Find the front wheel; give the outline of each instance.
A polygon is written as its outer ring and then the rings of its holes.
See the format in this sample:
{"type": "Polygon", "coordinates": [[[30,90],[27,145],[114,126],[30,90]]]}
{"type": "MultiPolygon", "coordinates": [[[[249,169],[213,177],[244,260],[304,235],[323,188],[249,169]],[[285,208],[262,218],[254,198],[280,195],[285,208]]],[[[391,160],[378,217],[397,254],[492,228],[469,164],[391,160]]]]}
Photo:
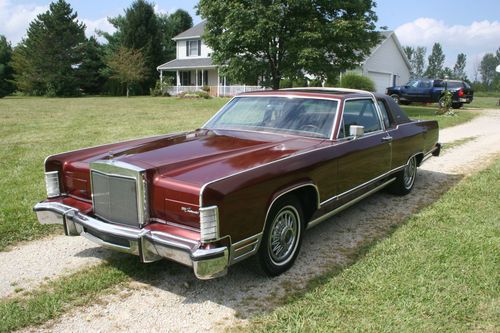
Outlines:
{"type": "Polygon", "coordinates": [[[417,161],[415,156],[412,156],[408,161],[404,169],[398,172],[396,176],[396,179],[388,188],[391,193],[398,195],[405,195],[411,192],[414,186],[415,181],[417,174],[417,161]]]}
{"type": "Polygon", "coordinates": [[[299,252],[304,229],[304,220],[301,205],[295,197],[290,196],[278,200],[271,209],[267,219],[264,233],[258,255],[259,263],[262,270],[269,276],[277,276],[288,270],[293,264],[299,252]]]}

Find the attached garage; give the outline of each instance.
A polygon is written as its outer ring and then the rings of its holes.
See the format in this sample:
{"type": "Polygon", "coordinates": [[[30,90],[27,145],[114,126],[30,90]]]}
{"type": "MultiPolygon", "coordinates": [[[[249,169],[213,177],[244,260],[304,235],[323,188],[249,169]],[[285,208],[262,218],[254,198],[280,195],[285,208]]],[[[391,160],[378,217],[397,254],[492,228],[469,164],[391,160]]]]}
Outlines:
{"type": "Polygon", "coordinates": [[[362,75],[366,76],[373,80],[376,88],[376,92],[381,93],[385,93],[387,87],[391,87],[395,85],[400,85],[408,82],[410,78],[411,66],[394,32],[390,31],[381,32],[381,43],[373,49],[369,57],[361,64],[361,68],[358,69],[362,75]]]}

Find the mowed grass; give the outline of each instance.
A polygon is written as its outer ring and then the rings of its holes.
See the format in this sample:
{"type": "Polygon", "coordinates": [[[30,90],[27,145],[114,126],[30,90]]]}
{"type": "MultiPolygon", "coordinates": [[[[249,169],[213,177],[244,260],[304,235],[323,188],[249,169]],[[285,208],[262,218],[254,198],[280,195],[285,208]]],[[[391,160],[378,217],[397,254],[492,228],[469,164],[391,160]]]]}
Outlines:
{"type": "Polygon", "coordinates": [[[401,105],[402,109],[407,113],[410,118],[415,119],[437,120],[439,124],[440,129],[448,127],[455,126],[460,124],[471,120],[475,117],[479,115],[477,112],[473,112],[462,109],[456,110],[451,110],[455,113],[453,116],[447,115],[436,115],[437,107],[433,106],[415,106],[411,105],[407,106],[401,105]]]}
{"type": "Polygon", "coordinates": [[[498,216],[500,209],[500,159],[493,166],[471,178],[467,178],[441,197],[437,202],[414,216],[388,238],[367,249],[353,265],[316,281],[309,292],[295,297],[292,301],[269,314],[253,320],[249,330],[259,332],[467,332],[471,331],[496,332],[500,331],[500,220],[498,216]]]}
{"type": "Polygon", "coordinates": [[[73,98],[62,99],[9,97],[0,100],[0,250],[19,241],[39,238],[61,228],[52,226],[43,226],[38,223],[32,209],[33,205],[46,197],[43,172],[43,162],[46,156],[70,150],[123,140],[198,128],[216,112],[227,100],[215,98],[211,100],[166,98],[136,97],[131,98],[115,97],[73,98]]]}
{"type": "Polygon", "coordinates": [[[472,103],[465,105],[466,108],[475,108],[496,109],[500,109],[500,105],[498,104],[500,100],[500,93],[493,93],[493,94],[486,96],[477,96],[475,95],[473,100],[472,103]]]}

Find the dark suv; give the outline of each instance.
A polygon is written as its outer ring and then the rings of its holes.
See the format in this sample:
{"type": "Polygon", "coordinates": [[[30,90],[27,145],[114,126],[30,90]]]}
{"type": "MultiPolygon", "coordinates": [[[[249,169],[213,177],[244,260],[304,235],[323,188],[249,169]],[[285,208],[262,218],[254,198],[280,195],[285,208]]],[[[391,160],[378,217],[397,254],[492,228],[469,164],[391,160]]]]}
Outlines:
{"type": "Polygon", "coordinates": [[[430,103],[442,103],[443,94],[446,89],[452,92],[452,107],[455,109],[462,107],[464,103],[471,103],[473,99],[473,90],[467,82],[459,80],[438,80],[421,79],[417,80],[411,80],[406,85],[387,88],[386,94],[390,96],[399,104],[410,104],[411,102],[430,103]]]}

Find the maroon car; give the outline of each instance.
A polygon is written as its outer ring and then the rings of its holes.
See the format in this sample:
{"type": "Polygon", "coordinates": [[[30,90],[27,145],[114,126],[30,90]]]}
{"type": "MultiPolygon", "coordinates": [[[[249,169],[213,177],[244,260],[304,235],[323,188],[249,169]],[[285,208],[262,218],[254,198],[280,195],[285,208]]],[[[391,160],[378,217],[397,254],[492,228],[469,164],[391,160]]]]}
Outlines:
{"type": "Polygon", "coordinates": [[[439,154],[437,121],[411,121],[390,97],[356,90],[340,89],[305,88],[248,93],[233,98],[201,128],[194,131],[134,140],[63,153],[48,157],[45,162],[45,175],[48,199],[33,207],[41,223],[61,223],[68,236],[81,235],[103,246],[139,256],[143,263],[166,258],[192,267],[196,276],[202,280],[226,274],[228,266],[256,254],[262,268],[268,275],[278,275],[291,267],[298,254],[305,230],[321,222],[365,197],[385,187],[395,194],[404,195],[412,190],[419,165],[429,156],[439,154]]]}

